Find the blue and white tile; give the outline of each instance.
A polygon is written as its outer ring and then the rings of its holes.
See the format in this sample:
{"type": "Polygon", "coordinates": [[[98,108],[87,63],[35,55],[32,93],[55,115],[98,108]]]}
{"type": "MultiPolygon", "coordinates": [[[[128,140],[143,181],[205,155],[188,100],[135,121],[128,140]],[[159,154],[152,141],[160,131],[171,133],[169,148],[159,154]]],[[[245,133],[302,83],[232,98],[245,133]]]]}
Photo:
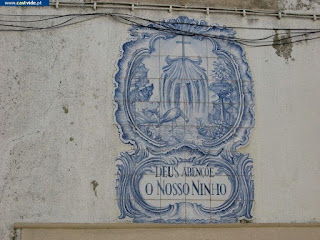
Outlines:
{"type": "MultiPolygon", "coordinates": [[[[144,47],[149,47],[143,34],[130,44],[126,56],[126,48],[123,57],[119,62],[119,77],[129,73],[128,79],[132,79],[129,95],[130,103],[121,101],[121,91],[125,91],[125,79],[115,79],[121,88],[116,89],[116,97],[120,95],[119,108],[115,117],[123,131],[122,139],[126,143],[134,140],[136,151],[134,155],[124,153],[119,157],[121,162],[118,167],[131,174],[130,169],[136,171],[144,170],[144,175],[137,179],[132,177],[129,185],[123,180],[121,190],[116,190],[119,196],[138,192],[140,196],[135,196],[136,205],[134,210],[130,202],[119,205],[122,216],[132,217],[131,211],[138,213],[139,217],[133,216],[137,222],[166,222],[171,223],[194,222],[225,222],[236,221],[239,217],[251,218],[252,205],[246,200],[245,205],[230,205],[222,203],[228,201],[236,201],[238,197],[228,191],[237,192],[241,199],[253,199],[252,175],[249,170],[252,165],[252,159],[235,152],[235,145],[247,143],[254,122],[253,109],[253,95],[251,90],[241,89],[235,85],[238,79],[247,80],[246,88],[252,86],[251,76],[248,75],[249,69],[243,54],[238,58],[231,54],[230,48],[233,46],[243,53],[241,48],[220,40],[212,41],[204,38],[175,36],[170,33],[148,33],[148,39],[158,39],[154,43],[159,45],[159,56],[146,56],[142,58],[133,54],[144,47]],[[201,179],[206,195],[197,190],[198,195],[188,193],[178,194],[179,186],[194,187],[193,183],[200,183],[196,176],[169,176],[169,167],[176,167],[177,172],[180,172],[190,164],[196,169],[207,166],[218,166],[229,173],[225,175],[217,170],[214,177],[201,179]],[[155,177],[153,171],[149,171],[150,166],[157,167],[160,153],[160,166],[166,168],[167,175],[155,177]],[[230,179],[230,174],[236,175],[240,173],[244,175],[239,177],[240,185],[230,179]],[[235,213],[226,220],[224,215],[231,212],[235,213]],[[217,211],[216,205],[226,209],[217,211]],[[134,122],[134,126],[128,125],[129,121],[134,122]],[[132,65],[128,64],[131,57],[132,65]],[[131,120],[132,112],[135,119],[131,120]],[[155,136],[150,138],[150,132],[155,136]],[[238,109],[243,111],[241,116],[238,109]],[[235,160],[233,156],[240,157],[235,160]],[[212,151],[213,155],[207,154],[212,151]]],[[[199,25],[199,21],[185,17],[181,17],[162,23],[197,33],[228,34],[233,37],[234,31],[219,27],[209,28],[199,25]]]]}
{"type": "Polygon", "coordinates": [[[187,201],[186,206],[186,223],[196,224],[203,223],[209,223],[210,221],[210,215],[211,205],[210,200],[198,200],[193,202],[191,201],[187,201]]]}
{"type": "Polygon", "coordinates": [[[160,77],[163,79],[169,79],[172,81],[176,80],[180,81],[185,80],[200,80],[204,81],[208,78],[207,74],[208,64],[208,59],[205,57],[195,57],[197,56],[181,58],[180,56],[166,55],[164,56],[160,56],[160,77]],[[186,70],[183,72],[183,66],[186,66],[186,70]]]}

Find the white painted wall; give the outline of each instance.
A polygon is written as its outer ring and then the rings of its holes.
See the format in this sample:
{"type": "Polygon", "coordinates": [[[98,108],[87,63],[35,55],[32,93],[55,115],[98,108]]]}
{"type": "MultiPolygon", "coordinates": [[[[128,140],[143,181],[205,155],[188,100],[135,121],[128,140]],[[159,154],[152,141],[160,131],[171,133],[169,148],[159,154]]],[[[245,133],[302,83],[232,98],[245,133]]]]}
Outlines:
{"type": "MultiPolygon", "coordinates": [[[[108,17],[104,17],[61,29],[20,33],[10,32],[1,32],[0,41],[0,239],[9,239],[14,222],[120,222],[115,197],[116,172],[115,159],[121,152],[130,150],[130,146],[121,143],[113,119],[113,79],[122,44],[128,39],[128,26],[108,17]],[[96,196],[91,183],[94,179],[99,184],[96,189],[96,196]]],[[[262,223],[279,222],[320,222],[320,158],[319,138],[320,134],[320,98],[319,59],[320,39],[306,43],[293,44],[291,58],[287,60],[277,55],[273,47],[257,48],[245,48],[254,81],[256,107],[256,125],[251,137],[250,144],[241,151],[251,154],[254,160],[255,204],[253,212],[254,222],[262,223]]],[[[265,17],[243,17],[232,15],[212,15],[180,13],[194,18],[206,20],[210,24],[233,26],[307,28],[320,28],[319,21],[265,17]]],[[[81,11],[77,9],[35,9],[1,8],[0,13],[21,14],[65,14],[81,11]]],[[[155,19],[177,18],[179,13],[137,11],[130,14],[155,19]]],[[[262,32],[239,30],[237,36],[248,37],[264,36],[274,32],[262,32]]]]}

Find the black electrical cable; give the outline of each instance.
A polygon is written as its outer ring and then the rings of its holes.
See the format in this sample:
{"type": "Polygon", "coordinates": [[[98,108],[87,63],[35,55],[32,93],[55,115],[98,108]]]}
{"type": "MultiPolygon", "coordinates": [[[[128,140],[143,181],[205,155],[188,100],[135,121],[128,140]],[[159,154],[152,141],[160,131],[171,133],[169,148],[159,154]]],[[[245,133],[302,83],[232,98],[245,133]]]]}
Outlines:
{"type": "MultiPolygon", "coordinates": [[[[263,38],[251,39],[245,39],[241,38],[229,37],[230,40],[231,38],[243,41],[249,41],[264,40],[278,35],[286,35],[289,33],[280,33],[276,34],[273,34],[263,38]]],[[[288,37],[288,39],[292,39],[291,38],[303,36],[307,34],[311,34],[320,32],[320,29],[313,29],[317,31],[309,31],[301,34],[301,32],[296,32],[300,34],[299,35],[295,35],[288,37]]],[[[211,25],[213,26],[199,24],[185,23],[176,23],[173,25],[193,25],[200,26],[215,27],[219,27],[217,26],[211,25]]],[[[148,21],[154,24],[161,25],[161,22],[149,20],[148,21]]],[[[290,34],[295,34],[295,32],[290,32],[290,34]]],[[[269,42],[273,42],[275,41],[271,41],[269,42]]],[[[147,19],[142,19],[144,20],[146,20],[147,19]]],[[[168,25],[167,22],[166,25],[168,25]]],[[[225,27],[228,28],[230,27],[225,27]]],[[[141,19],[143,18],[139,18],[141,19]]],[[[283,38],[282,40],[284,40],[283,38]]]]}
{"type": "MultiPolygon", "coordinates": [[[[263,38],[253,39],[247,39],[232,37],[222,37],[213,35],[201,34],[203,36],[208,37],[212,37],[220,39],[226,39],[230,40],[239,41],[242,43],[247,42],[252,42],[256,41],[265,40],[272,37],[279,35],[280,34],[274,34],[263,38]]],[[[288,39],[292,39],[298,37],[302,37],[306,35],[307,34],[312,34],[319,33],[320,31],[315,31],[313,32],[308,32],[288,37],[282,38],[278,40],[270,41],[262,41],[265,43],[269,42],[272,43],[279,41],[282,41],[288,39]]],[[[140,24],[139,24],[140,27],[151,28],[155,30],[161,30],[151,26],[140,24]]],[[[135,24],[137,23],[126,18],[122,18],[130,22],[131,24],[135,24]]],[[[176,31],[184,31],[179,29],[174,28],[170,28],[171,30],[176,31]]],[[[282,34],[286,34],[288,33],[284,33],[282,34]]],[[[153,22],[152,20],[151,22],[153,22]]]]}
{"type": "Polygon", "coordinates": [[[251,47],[259,47],[268,46],[283,45],[312,40],[320,38],[320,37],[309,37],[309,35],[314,35],[320,33],[320,29],[300,28],[261,28],[239,27],[232,27],[211,25],[191,23],[172,23],[156,21],[127,14],[115,13],[86,13],[84,14],[49,15],[16,15],[0,14],[0,17],[39,17],[42,19],[30,20],[20,20],[0,19],[0,22],[9,23],[20,23],[19,25],[15,24],[0,24],[0,27],[4,27],[8,29],[0,29],[0,31],[23,31],[42,30],[58,28],[72,25],[99,17],[106,16],[110,16],[117,20],[129,25],[173,34],[187,36],[199,36],[227,41],[235,42],[251,47]],[[183,25],[198,26],[210,28],[215,27],[225,29],[269,30],[270,31],[287,31],[284,33],[278,33],[269,35],[265,37],[253,39],[248,39],[225,35],[226,36],[219,36],[211,34],[201,33],[197,33],[176,28],[177,25],[183,25]],[[47,27],[43,27],[24,25],[23,23],[27,24],[40,22],[48,24],[48,22],[57,19],[62,19],[65,18],[70,18],[60,23],[47,27]],[[278,38],[271,40],[267,40],[275,36],[278,38]],[[86,19],[79,20],[84,17],[86,19]]]}
{"type": "Polygon", "coordinates": [[[200,36],[213,38],[218,39],[231,41],[235,42],[251,47],[260,47],[269,46],[282,45],[291,44],[293,43],[305,41],[312,40],[320,38],[320,37],[309,38],[301,39],[293,41],[288,41],[282,42],[287,39],[292,39],[291,37],[279,39],[279,40],[272,41],[272,44],[249,44],[240,40],[231,39],[227,37],[215,36],[214,35],[195,33],[173,28],[173,29],[158,28],[151,25],[143,25],[127,19],[126,18],[124,19],[130,22],[130,23],[139,27],[149,28],[155,30],[167,32],[172,33],[177,35],[190,36],[200,36]]]}
{"type": "MultiPolygon", "coordinates": [[[[224,27],[228,29],[238,29],[257,30],[274,30],[272,31],[280,30],[299,31],[315,31],[319,30],[320,32],[320,29],[300,28],[267,28],[249,27],[244,27],[230,26],[226,26],[208,25],[204,24],[186,23],[173,23],[176,25],[183,25],[198,26],[211,28],[214,27],[224,27]]],[[[162,24],[162,22],[160,21],[156,21],[135,16],[127,14],[122,14],[124,15],[136,18],[141,20],[148,21],[153,23],[162,24]]],[[[166,24],[168,24],[167,22],[166,24]]]]}
{"type": "Polygon", "coordinates": [[[51,29],[60,28],[68,26],[77,24],[83,22],[91,20],[100,16],[96,16],[88,19],[81,20],[76,22],[65,24],[66,23],[70,21],[71,20],[68,20],[62,23],[48,27],[39,28],[25,29],[9,29],[11,30],[0,29],[0,31],[6,31],[21,32],[37,30],[46,30],[51,29]]]}
{"type": "MultiPolygon", "coordinates": [[[[137,19],[159,24],[163,23],[160,21],[156,21],[144,18],[143,18],[128,14],[112,13],[85,13],[81,14],[76,14],[56,15],[20,15],[0,14],[0,16],[19,17],[45,17],[43,16],[57,18],[72,16],[88,16],[99,15],[104,16],[111,15],[115,15],[131,17],[137,19]]],[[[174,24],[185,25],[191,25],[205,27],[223,27],[229,29],[237,29],[258,30],[274,30],[272,31],[280,30],[299,31],[315,31],[320,30],[319,28],[277,28],[257,27],[248,27],[230,26],[226,26],[208,25],[204,24],[186,23],[176,23],[174,24]]],[[[43,21],[42,19],[38,20],[33,20],[29,22],[43,21]]],[[[25,21],[21,20],[22,21],[13,21],[16,22],[27,22],[29,21],[25,21]]],[[[7,20],[6,20],[2,20],[5,21],[11,22],[7,20]]]]}

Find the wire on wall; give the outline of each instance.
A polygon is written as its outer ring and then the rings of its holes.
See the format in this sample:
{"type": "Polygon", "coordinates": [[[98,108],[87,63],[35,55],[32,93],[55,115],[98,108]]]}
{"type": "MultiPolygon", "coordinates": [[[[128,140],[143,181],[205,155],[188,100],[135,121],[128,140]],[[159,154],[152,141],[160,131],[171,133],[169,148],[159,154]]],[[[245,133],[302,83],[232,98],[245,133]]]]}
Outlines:
{"type": "MultiPolygon", "coordinates": [[[[261,38],[243,38],[231,36],[225,36],[202,33],[197,33],[190,31],[183,30],[175,25],[166,24],[160,21],[155,21],[150,19],[138,17],[133,15],[120,13],[95,13],[68,14],[62,15],[16,15],[0,14],[0,31],[11,31],[15,32],[34,31],[55,29],[72,25],[102,17],[112,17],[116,20],[128,25],[138,27],[138,28],[149,29],[184,36],[200,36],[208,38],[219,39],[229,41],[236,42],[249,47],[263,47],[268,46],[283,45],[318,39],[320,38],[320,29],[314,28],[268,28],[246,27],[224,26],[224,28],[237,29],[242,29],[254,31],[274,31],[276,32],[261,38]],[[273,38],[276,36],[278,37],[277,39],[273,38]]],[[[213,25],[205,25],[201,24],[202,27],[216,27],[213,25]]],[[[181,24],[196,25],[191,23],[179,23],[181,24]]]]}

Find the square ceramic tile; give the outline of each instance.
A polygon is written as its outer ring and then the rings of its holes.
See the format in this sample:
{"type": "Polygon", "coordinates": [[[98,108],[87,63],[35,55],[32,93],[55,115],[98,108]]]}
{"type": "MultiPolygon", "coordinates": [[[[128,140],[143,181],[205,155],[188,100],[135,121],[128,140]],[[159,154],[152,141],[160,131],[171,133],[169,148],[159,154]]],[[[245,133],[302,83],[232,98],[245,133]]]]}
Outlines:
{"type": "MultiPolygon", "coordinates": [[[[188,120],[188,118],[185,113],[186,112],[185,107],[185,103],[173,103],[171,104],[162,102],[161,105],[164,107],[160,107],[160,123],[161,127],[167,126],[166,127],[170,126],[172,131],[177,127],[184,127],[186,123],[188,120]]],[[[164,129],[165,132],[168,129],[164,129]]],[[[178,128],[175,130],[179,131],[178,128]]]]}
{"type": "MultiPolygon", "coordinates": [[[[119,223],[132,223],[132,218],[135,218],[135,216],[134,212],[131,212],[130,217],[131,218],[125,217],[123,216],[123,212],[120,211],[122,210],[117,207],[117,211],[116,215],[113,220],[114,222],[119,223]]],[[[125,205],[129,204],[133,207],[135,207],[135,203],[134,200],[126,199],[115,199],[114,202],[114,206],[119,206],[119,204],[121,204],[125,205]]],[[[127,212],[126,214],[128,214],[127,212]]]]}
{"type": "Polygon", "coordinates": [[[143,59],[142,64],[144,64],[145,70],[142,69],[141,71],[147,71],[147,75],[148,79],[153,78],[160,78],[160,58],[159,56],[155,56],[151,55],[153,56],[148,56],[143,59]]]}
{"type": "Polygon", "coordinates": [[[159,185],[161,184],[161,180],[154,174],[144,174],[139,176],[139,181],[134,183],[135,184],[139,185],[138,187],[140,195],[144,200],[152,200],[155,204],[155,201],[160,201],[157,203],[159,207],[160,206],[161,192],[161,188],[159,191],[159,185]]]}
{"type": "Polygon", "coordinates": [[[210,197],[212,193],[212,188],[210,180],[211,180],[210,175],[206,177],[206,173],[208,168],[205,166],[197,165],[195,166],[191,165],[187,165],[186,167],[189,172],[189,173],[186,177],[186,182],[190,189],[189,194],[186,195],[186,201],[192,203],[196,203],[199,201],[210,201],[210,197]]]}
{"type": "Polygon", "coordinates": [[[157,38],[159,39],[156,39],[153,43],[152,48],[149,48],[150,50],[149,49],[150,53],[148,54],[158,56],[160,53],[160,45],[161,39],[157,38]]]}
{"type": "Polygon", "coordinates": [[[198,80],[202,79],[204,80],[209,78],[207,74],[208,64],[208,59],[205,57],[188,57],[184,58],[168,55],[170,56],[160,56],[160,77],[168,82],[170,81],[175,83],[179,83],[179,81],[184,80],[198,80]]]}
{"type": "Polygon", "coordinates": [[[134,110],[134,115],[135,119],[134,120],[137,125],[153,125],[158,128],[159,128],[160,117],[159,113],[160,109],[160,105],[159,102],[151,102],[147,101],[149,102],[135,102],[133,105],[135,109],[134,110]]]}
{"type": "Polygon", "coordinates": [[[230,59],[226,58],[219,57],[217,58],[208,58],[208,79],[211,80],[222,81],[229,80],[233,80],[237,79],[236,70],[237,70],[234,66],[230,61],[230,59]]]}
{"type": "Polygon", "coordinates": [[[210,221],[210,213],[211,205],[210,200],[199,200],[196,202],[190,203],[192,202],[187,201],[186,206],[186,223],[191,223],[189,224],[195,223],[193,224],[205,223],[209,223],[210,221]],[[204,213],[207,212],[209,213],[204,213]]]}
{"type": "Polygon", "coordinates": [[[190,125],[192,126],[187,125],[185,131],[185,141],[190,143],[190,142],[200,147],[201,147],[204,141],[208,141],[209,138],[211,142],[212,141],[210,138],[214,139],[215,134],[212,126],[208,126],[203,124],[204,123],[199,122],[197,126],[190,125]]]}
{"type": "Polygon", "coordinates": [[[177,177],[179,178],[173,177],[161,177],[161,180],[157,182],[157,192],[161,192],[161,200],[175,200],[176,202],[185,201],[185,194],[186,194],[188,190],[185,183],[185,178],[183,177],[177,177]]]}
{"type": "Polygon", "coordinates": [[[161,200],[161,210],[162,208],[161,215],[161,219],[163,222],[174,223],[186,223],[186,205],[184,200],[179,201],[173,200],[161,200]]]}
{"type": "Polygon", "coordinates": [[[207,41],[208,58],[209,57],[215,58],[217,57],[222,55],[220,54],[230,54],[231,50],[231,47],[229,42],[222,40],[218,39],[208,38],[207,41]]]}
{"type": "Polygon", "coordinates": [[[160,136],[162,140],[162,141],[166,142],[168,146],[172,146],[183,143],[185,140],[185,129],[184,125],[175,125],[177,124],[170,122],[172,123],[166,123],[165,125],[161,125],[160,128],[160,136]]]}
{"type": "Polygon", "coordinates": [[[180,57],[184,56],[191,57],[207,57],[207,40],[205,39],[195,39],[191,37],[185,36],[177,36],[173,38],[163,39],[160,40],[160,55],[165,56],[175,56],[180,57]]]}
{"type": "Polygon", "coordinates": [[[210,191],[211,201],[225,201],[231,197],[233,193],[234,189],[235,190],[233,185],[232,182],[235,182],[236,177],[234,176],[227,176],[223,174],[227,174],[225,173],[221,173],[222,175],[215,175],[211,177],[210,187],[210,191]]]}
{"type": "MultiPolygon", "coordinates": [[[[208,117],[208,121],[206,125],[211,126],[222,126],[225,128],[231,129],[239,121],[241,114],[239,104],[236,102],[230,102],[232,101],[225,103],[222,104],[218,102],[212,102],[209,107],[208,117]]],[[[226,129],[223,129],[224,133],[226,129]]]]}

